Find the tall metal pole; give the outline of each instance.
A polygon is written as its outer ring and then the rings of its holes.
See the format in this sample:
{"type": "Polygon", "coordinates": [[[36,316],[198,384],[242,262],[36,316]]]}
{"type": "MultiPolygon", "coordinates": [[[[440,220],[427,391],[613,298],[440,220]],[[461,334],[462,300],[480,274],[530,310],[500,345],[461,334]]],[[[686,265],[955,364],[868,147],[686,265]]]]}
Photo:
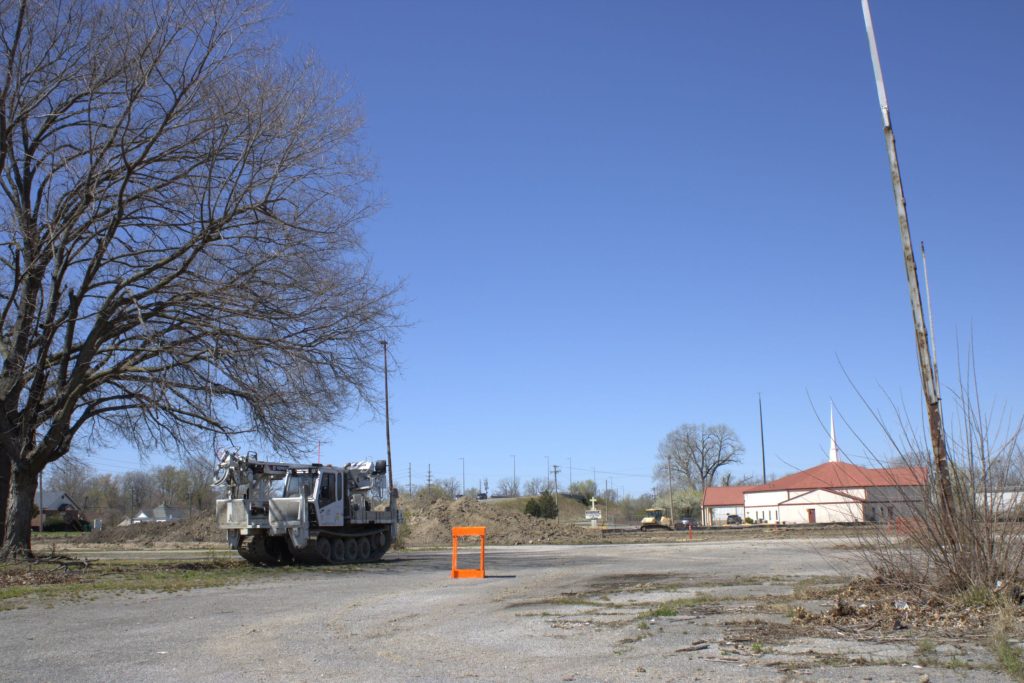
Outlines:
{"type": "Polygon", "coordinates": [[[766,468],[765,453],[764,440],[763,417],[761,394],[758,394],[759,402],[759,414],[760,434],[762,458],[762,483],[766,485],[766,468]]]}
{"type": "Polygon", "coordinates": [[[891,177],[896,205],[914,325],[922,387],[927,406],[935,467],[943,510],[947,516],[947,523],[951,523],[952,503],[952,492],[948,469],[946,443],[940,405],[939,388],[934,378],[927,331],[925,324],[918,277],[910,233],[906,204],[899,167],[894,134],[868,0],[862,0],[862,7],[874,72],[883,125],[883,129],[890,165],[891,177]]]}
{"type": "MultiPolygon", "coordinates": [[[[940,387],[937,363],[936,338],[934,327],[934,319],[931,300],[925,246],[922,240],[920,244],[924,275],[926,300],[928,312],[929,331],[931,347],[931,354],[933,381],[936,386],[940,387]]],[[[940,398],[939,411],[941,416],[941,396],[940,398]]]]}
{"type": "Polygon", "coordinates": [[[40,470],[39,479],[39,483],[38,487],[39,491],[39,528],[40,532],[43,532],[45,528],[45,515],[43,497],[43,472],[40,470]]]}
{"type": "Polygon", "coordinates": [[[672,472],[671,457],[667,462],[669,495],[669,516],[673,523],[675,522],[673,500],[673,483],[672,472]]]}
{"type": "Polygon", "coordinates": [[[389,396],[388,363],[388,344],[386,340],[381,340],[384,356],[385,405],[386,435],[387,459],[387,463],[389,487],[389,492],[394,493],[393,477],[392,472],[392,458],[390,438],[389,396]]]}

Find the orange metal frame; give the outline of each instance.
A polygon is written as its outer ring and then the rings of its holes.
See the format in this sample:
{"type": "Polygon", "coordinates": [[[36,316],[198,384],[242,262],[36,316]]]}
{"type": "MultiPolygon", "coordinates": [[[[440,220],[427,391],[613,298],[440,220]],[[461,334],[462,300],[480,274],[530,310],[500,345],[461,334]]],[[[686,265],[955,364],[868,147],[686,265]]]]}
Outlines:
{"type": "Polygon", "coordinates": [[[485,545],[486,527],[480,526],[475,527],[453,527],[452,532],[452,563],[451,578],[485,578],[485,545]],[[480,538],[480,561],[478,569],[459,569],[457,565],[458,557],[458,538],[468,536],[476,536],[480,538]]]}

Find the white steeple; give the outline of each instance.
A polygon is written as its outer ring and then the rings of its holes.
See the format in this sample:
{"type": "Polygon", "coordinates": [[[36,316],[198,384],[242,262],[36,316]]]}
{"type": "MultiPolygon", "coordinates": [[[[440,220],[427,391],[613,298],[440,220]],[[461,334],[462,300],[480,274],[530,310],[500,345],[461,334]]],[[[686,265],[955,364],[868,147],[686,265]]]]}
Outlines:
{"type": "Polygon", "coordinates": [[[835,434],[835,428],[832,404],[830,402],[830,439],[829,462],[839,462],[839,451],[835,434]]]}

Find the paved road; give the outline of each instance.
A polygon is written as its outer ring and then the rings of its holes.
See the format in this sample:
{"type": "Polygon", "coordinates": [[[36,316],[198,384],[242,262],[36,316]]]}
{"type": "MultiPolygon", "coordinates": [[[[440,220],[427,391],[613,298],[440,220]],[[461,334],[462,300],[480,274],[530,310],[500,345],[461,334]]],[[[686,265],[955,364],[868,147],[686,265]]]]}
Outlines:
{"type": "Polygon", "coordinates": [[[98,594],[89,600],[52,606],[44,604],[0,613],[0,641],[4,650],[0,681],[283,681],[344,680],[375,681],[442,680],[779,680],[785,675],[777,670],[675,652],[705,631],[695,625],[698,616],[685,615],[638,629],[638,614],[659,600],[691,596],[713,584],[749,584],[762,593],[791,591],[778,581],[850,571],[849,559],[831,547],[835,542],[805,539],[626,545],[488,547],[486,580],[450,580],[450,554],[441,552],[392,553],[383,562],[344,573],[296,573],[250,584],[167,594],[98,594]]]}

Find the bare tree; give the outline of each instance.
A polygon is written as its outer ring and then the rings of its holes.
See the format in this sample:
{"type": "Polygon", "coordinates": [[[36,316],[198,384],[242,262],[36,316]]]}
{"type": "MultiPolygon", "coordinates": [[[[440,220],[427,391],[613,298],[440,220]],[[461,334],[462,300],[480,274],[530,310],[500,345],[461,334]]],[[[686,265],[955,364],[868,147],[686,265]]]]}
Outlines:
{"type": "Polygon", "coordinates": [[[160,503],[169,504],[176,504],[188,498],[189,485],[187,471],[172,465],[165,465],[152,471],[151,475],[153,479],[157,495],[160,503]]]}
{"type": "Polygon", "coordinates": [[[46,491],[65,493],[73,499],[78,506],[84,506],[91,478],[95,475],[94,469],[87,463],[77,457],[67,456],[47,467],[44,477],[46,491]]]}
{"type": "Polygon", "coordinates": [[[535,496],[545,489],[545,480],[541,478],[531,478],[524,483],[523,494],[527,496],[535,496]]]}
{"type": "Polygon", "coordinates": [[[674,488],[690,487],[700,491],[714,484],[718,470],[728,465],[738,463],[744,449],[735,432],[726,425],[698,425],[687,423],[668,433],[659,446],[654,478],[659,488],[667,488],[670,472],[674,488]]]}
{"type": "Polygon", "coordinates": [[[184,459],[184,467],[186,475],[187,489],[187,497],[186,506],[190,516],[197,510],[212,509],[214,496],[210,485],[214,472],[214,466],[206,458],[190,456],[184,459]]]}
{"type": "Polygon", "coordinates": [[[514,479],[510,477],[500,479],[495,494],[498,497],[519,497],[519,484],[518,479],[514,479]]]}
{"type": "Polygon", "coordinates": [[[725,472],[718,481],[718,485],[723,486],[751,486],[774,481],[777,477],[774,472],[767,474],[766,481],[762,483],[762,477],[752,474],[746,474],[738,476],[731,472],[725,472]]]}
{"type": "Polygon", "coordinates": [[[122,502],[119,483],[114,475],[105,473],[89,478],[83,500],[76,500],[92,517],[101,516],[106,516],[112,521],[111,515],[115,516],[123,513],[126,507],[122,502]]]}
{"type": "Polygon", "coordinates": [[[455,477],[436,479],[433,483],[433,485],[442,491],[446,498],[453,499],[460,493],[461,487],[460,481],[455,477]]]}
{"type": "Polygon", "coordinates": [[[30,554],[29,521],[38,472],[67,454],[74,440],[117,433],[142,451],[156,447],[188,449],[202,430],[256,434],[281,451],[314,441],[310,433],[361,401],[372,401],[381,339],[391,337],[396,326],[394,292],[373,277],[354,226],[373,208],[364,188],[370,176],[358,148],[359,116],[314,59],[285,63],[263,37],[261,5],[245,0],[154,0],[147,2],[14,0],[0,3],[0,477],[9,469],[1,559],[30,554]]]}
{"type": "Polygon", "coordinates": [[[592,480],[584,480],[573,482],[569,488],[569,495],[575,497],[588,505],[591,498],[596,497],[597,491],[597,484],[592,480]]]}
{"type": "Polygon", "coordinates": [[[144,507],[152,503],[157,490],[156,478],[144,471],[129,471],[120,476],[121,491],[127,517],[131,517],[136,514],[144,507]]]}

